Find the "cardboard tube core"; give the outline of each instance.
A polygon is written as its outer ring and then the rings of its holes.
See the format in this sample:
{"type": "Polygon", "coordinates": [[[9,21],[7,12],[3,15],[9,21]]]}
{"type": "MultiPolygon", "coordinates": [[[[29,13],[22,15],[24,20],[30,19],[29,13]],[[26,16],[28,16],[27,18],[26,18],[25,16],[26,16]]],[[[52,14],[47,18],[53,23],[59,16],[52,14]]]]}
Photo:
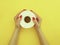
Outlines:
{"type": "Polygon", "coordinates": [[[31,21],[30,17],[28,16],[27,15],[24,19],[25,22],[28,23],[31,21]]]}

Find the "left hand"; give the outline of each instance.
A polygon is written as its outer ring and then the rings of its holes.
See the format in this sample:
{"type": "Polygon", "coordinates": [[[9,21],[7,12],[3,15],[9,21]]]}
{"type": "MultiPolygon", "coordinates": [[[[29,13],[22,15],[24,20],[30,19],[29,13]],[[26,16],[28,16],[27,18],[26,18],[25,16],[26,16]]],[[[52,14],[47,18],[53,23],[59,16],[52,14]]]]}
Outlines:
{"type": "Polygon", "coordinates": [[[20,22],[22,18],[22,16],[18,17],[18,16],[17,14],[14,18],[15,24],[15,28],[21,29],[19,28],[21,28],[20,23],[20,22]]]}
{"type": "Polygon", "coordinates": [[[22,18],[22,17],[23,16],[19,14],[27,9],[24,9],[20,12],[14,17],[15,25],[16,28],[21,29],[23,27],[20,26],[20,22],[22,18]],[[18,16],[20,15],[20,17],[18,16]]]}

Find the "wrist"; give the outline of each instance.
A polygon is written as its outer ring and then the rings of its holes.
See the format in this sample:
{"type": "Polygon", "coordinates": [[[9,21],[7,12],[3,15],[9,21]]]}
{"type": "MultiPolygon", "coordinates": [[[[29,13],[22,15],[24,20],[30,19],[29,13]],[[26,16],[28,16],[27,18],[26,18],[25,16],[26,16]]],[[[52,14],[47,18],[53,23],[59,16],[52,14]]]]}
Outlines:
{"type": "Polygon", "coordinates": [[[15,25],[15,29],[21,30],[20,29],[20,27],[16,26],[15,25]]]}
{"type": "Polygon", "coordinates": [[[38,29],[37,27],[36,32],[40,32],[41,31],[39,27],[38,29]]]}
{"type": "Polygon", "coordinates": [[[38,30],[41,28],[37,27],[34,29],[38,30]]]}

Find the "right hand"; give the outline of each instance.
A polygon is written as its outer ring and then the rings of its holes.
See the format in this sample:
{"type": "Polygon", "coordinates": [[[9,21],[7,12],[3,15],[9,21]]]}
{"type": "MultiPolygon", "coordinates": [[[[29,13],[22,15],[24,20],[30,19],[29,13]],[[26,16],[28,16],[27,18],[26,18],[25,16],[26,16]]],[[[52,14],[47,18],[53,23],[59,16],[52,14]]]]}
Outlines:
{"type": "Polygon", "coordinates": [[[34,13],[36,17],[36,20],[33,16],[32,18],[34,23],[35,23],[34,27],[37,31],[40,27],[41,25],[41,19],[38,14],[31,10],[30,11],[34,13]]]}

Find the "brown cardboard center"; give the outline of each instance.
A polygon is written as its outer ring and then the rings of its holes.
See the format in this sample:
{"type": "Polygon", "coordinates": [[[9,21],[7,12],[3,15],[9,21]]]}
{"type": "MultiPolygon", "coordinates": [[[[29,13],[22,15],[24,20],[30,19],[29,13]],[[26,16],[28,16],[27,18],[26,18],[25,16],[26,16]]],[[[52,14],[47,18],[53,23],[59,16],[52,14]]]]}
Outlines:
{"type": "Polygon", "coordinates": [[[25,22],[28,23],[31,21],[30,17],[28,16],[27,15],[24,19],[25,22]]]}

